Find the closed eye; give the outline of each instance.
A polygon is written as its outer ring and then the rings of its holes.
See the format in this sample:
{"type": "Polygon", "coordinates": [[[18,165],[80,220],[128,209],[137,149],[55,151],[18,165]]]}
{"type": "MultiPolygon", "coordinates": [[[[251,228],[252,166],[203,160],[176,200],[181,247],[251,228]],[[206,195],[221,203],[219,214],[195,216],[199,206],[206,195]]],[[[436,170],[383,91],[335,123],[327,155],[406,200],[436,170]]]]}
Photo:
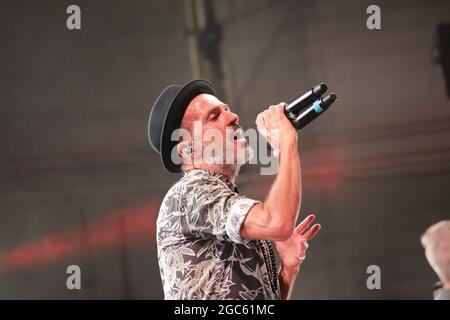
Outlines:
{"type": "Polygon", "coordinates": [[[218,118],[218,114],[219,113],[215,112],[213,113],[212,113],[208,116],[208,120],[211,121],[212,121],[218,118]]]}

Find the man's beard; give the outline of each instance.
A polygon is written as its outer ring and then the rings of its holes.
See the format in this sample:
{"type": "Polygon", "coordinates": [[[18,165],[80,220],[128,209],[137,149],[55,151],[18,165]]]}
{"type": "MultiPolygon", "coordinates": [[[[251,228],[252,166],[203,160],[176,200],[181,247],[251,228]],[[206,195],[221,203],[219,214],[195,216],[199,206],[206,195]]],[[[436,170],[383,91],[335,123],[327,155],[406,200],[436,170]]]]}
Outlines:
{"type": "Polygon", "coordinates": [[[204,142],[202,146],[202,162],[205,163],[221,172],[226,172],[230,176],[237,177],[240,169],[243,165],[251,160],[254,154],[253,148],[246,142],[230,139],[228,143],[222,146],[215,145],[214,142],[204,142]]]}

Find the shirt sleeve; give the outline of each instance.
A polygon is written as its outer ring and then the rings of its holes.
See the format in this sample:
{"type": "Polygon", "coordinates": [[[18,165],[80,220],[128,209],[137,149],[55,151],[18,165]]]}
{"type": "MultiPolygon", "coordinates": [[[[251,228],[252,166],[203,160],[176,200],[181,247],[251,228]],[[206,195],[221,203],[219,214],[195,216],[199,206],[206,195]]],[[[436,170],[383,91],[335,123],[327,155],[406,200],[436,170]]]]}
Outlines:
{"type": "Polygon", "coordinates": [[[211,183],[198,185],[186,194],[188,206],[186,214],[186,232],[198,237],[231,241],[237,243],[244,243],[245,241],[240,234],[241,228],[247,214],[254,205],[260,202],[238,194],[232,191],[224,185],[211,183]]]}

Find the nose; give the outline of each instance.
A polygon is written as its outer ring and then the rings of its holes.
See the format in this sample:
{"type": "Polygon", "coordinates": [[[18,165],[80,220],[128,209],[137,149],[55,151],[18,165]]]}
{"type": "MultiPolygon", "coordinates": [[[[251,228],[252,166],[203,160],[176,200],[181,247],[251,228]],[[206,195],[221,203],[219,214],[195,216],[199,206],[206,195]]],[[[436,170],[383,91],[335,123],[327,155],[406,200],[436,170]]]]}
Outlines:
{"type": "Polygon", "coordinates": [[[230,125],[234,125],[238,123],[237,122],[239,121],[239,116],[236,114],[232,112],[229,112],[230,118],[230,125]]]}

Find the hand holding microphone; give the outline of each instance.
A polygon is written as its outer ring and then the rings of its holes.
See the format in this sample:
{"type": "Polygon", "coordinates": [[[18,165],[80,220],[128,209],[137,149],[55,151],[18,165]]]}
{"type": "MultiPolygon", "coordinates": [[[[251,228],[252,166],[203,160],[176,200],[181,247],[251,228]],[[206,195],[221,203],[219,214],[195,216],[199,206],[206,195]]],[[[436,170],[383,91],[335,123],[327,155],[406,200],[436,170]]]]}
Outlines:
{"type": "Polygon", "coordinates": [[[268,148],[272,148],[277,156],[279,150],[286,146],[287,148],[296,147],[297,143],[298,135],[296,128],[291,123],[289,119],[285,115],[286,103],[280,103],[277,105],[272,105],[257,116],[256,121],[257,128],[260,133],[268,143],[268,148]]]}
{"type": "Polygon", "coordinates": [[[326,85],[322,83],[310,89],[310,90],[289,104],[281,103],[277,105],[273,105],[258,115],[256,121],[257,126],[259,133],[269,142],[268,149],[274,148],[276,155],[281,145],[292,145],[297,143],[297,131],[303,128],[314,120],[330,107],[335,101],[337,97],[333,92],[323,97],[322,96],[328,89],[326,85]]]}

